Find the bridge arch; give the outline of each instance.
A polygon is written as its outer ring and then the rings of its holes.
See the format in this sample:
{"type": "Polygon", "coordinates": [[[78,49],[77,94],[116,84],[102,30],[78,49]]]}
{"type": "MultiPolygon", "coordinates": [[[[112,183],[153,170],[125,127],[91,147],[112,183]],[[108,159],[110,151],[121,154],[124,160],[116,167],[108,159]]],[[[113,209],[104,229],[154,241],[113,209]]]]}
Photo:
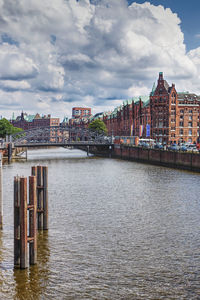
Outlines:
{"type": "Polygon", "coordinates": [[[40,144],[47,145],[65,145],[73,143],[86,144],[84,143],[93,144],[110,144],[111,142],[110,138],[106,137],[103,133],[98,133],[91,130],[87,128],[83,128],[72,126],[49,126],[47,127],[42,127],[34,128],[16,133],[11,136],[11,140],[14,146],[36,146],[40,144]]]}

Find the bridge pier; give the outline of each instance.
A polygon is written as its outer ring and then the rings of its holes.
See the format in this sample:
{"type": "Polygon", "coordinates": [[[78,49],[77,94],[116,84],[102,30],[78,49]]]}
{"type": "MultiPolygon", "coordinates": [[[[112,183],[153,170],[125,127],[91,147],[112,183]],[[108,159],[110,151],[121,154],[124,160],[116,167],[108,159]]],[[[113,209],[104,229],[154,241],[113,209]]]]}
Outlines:
{"type": "Polygon", "coordinates": [[[89,156],[89,144],[87,147],[87,156],[89,156]]]}
{"type": "Polygon", "coordinates": [[[8,143],[8,162],[10,163],[12,159],[12,143],[8,143]]]}

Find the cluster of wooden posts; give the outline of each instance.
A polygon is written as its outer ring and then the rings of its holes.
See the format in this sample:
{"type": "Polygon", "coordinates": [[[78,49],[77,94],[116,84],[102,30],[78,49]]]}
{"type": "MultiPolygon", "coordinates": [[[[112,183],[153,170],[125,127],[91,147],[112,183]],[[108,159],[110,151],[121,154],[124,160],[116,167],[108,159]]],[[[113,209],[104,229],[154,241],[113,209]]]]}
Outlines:
{"type": "Polygon", "coordinates": [[[20,177],[16,176],[14,179],[14,266],[23,269],[28,268],[28,243],[29,245],[29,261],[30,265],[37,263],[37,230],[48,230],[48,167],[44,166],[32,166],[32,174],[29,178],[29,188],[27,188],[27,177],[20,177]],[[29,204],[27,201],[27,195],[29,199],[29,204]]]}

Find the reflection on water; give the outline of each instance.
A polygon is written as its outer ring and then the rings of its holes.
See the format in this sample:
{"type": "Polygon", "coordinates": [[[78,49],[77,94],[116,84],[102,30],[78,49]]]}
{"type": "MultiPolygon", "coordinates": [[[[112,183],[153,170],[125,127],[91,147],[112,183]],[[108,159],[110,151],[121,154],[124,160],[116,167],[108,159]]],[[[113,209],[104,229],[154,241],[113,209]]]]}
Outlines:
{"type": "Polygon", "coordinates": [[[200,299],[200,242],[199,229],[200,221],[199,174],[124,161],[91,157],[87,158],[85,153],[78,150],[58,149],[32,151],[28,152],[28,161],[4,166],[3,174],[4,186],[4,228],[0,235],[0,299],[124,299],[200,299]],[[38,233],[38,264],[25,270],[13,270],[13,177],[17,174],[26,176],[30,175],[31,166],[39,164],[48,165],[49,171],[49,231],[38,233]]]}
{"type": "Polygon", "coordinates": [[[45,288],[48,284],[48,276],[49,272],[48,267],[49,267],[48,263],[50,254],[49,250],[48,241],[48,231],[43,232],[38,232],[38,265],[32,266],[28,269],[22,270],[18,269],[14,269],[15,291],[15,299],[31,299],[31,297],[34,299],[40,299],[46,293],[45,288]]]}

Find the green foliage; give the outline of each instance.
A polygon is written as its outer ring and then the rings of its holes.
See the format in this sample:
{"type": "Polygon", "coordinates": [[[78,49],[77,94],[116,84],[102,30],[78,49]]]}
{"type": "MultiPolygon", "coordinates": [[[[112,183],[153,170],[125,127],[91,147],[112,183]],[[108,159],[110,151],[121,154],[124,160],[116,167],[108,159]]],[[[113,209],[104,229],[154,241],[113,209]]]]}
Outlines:
{"type": "Polygon", "coordinates": [[[91,129],[91,130],[96,132],[100,134],[103,133],[103,134],[107,134],[108,131],[105,124],[102,120],[96,119],[98,120],[95,120],[89,124],[89,129],[91,129]]]}
{"type": "Polygon", "coordinates": [[[20,132],[23,130],[20,128],[15,127],[6,119],[4,118],[0,120],[0,137],[5,139],[6,135],[11,135],[18,132],[20,132]]]}

